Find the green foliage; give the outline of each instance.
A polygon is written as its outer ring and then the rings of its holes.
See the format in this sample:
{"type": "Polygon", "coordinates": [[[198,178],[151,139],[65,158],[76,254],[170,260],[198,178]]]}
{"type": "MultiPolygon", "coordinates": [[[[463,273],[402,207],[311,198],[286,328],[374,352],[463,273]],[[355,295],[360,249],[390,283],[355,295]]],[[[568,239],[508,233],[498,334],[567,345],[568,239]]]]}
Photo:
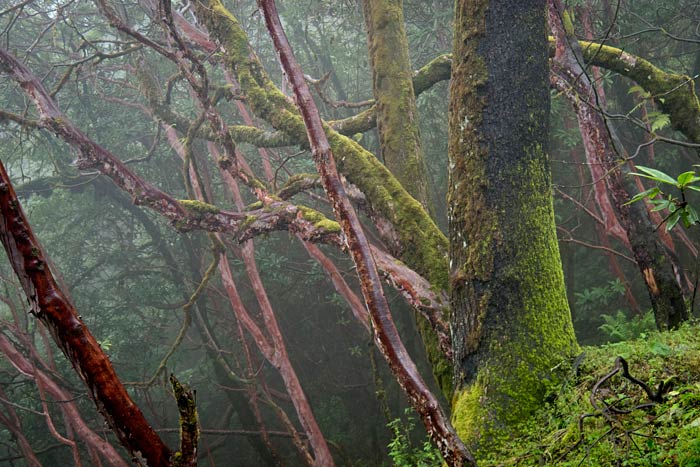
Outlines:
{"type": "Polygon", "coordinates": [[[407,419],[398,418],[394,419],[387,425],[393,433],[393,439],[388,445],[390,458],[394,467],[430,467],[442,465],[442,459],[438,450],[427,439],[423,441],[422,445],[416,446],[411,440],[411,434],[415,427],[415,419],[412,414],[412,409],[406,409],[405,414],[407,419]]]}
{"type": "Polygon", "coordinates": [[[686,229],[700,221],[697,211],[686,201],[686,190],[700,191],[700,186],[696,186],[700,180],[695,171],[687,171],[682,173],[675,179],[662,171],[642,166],[636,166],[641,173],[633,173],[633,175],[650,179],[658,183],[673,186],[680,192],[680,197],[670,194],[666,194],[657,186],[635,195],[626,205],[647,198],[654,206],[653,211],[660,211],[665,210],[669,213],[664,220],[667,231],[672,230],[681,220],[686,229]]]}
{"type": "Polygon", "coordinates": [[[604,322],[599,328],[609,339],[610,342],[619,342],[634,339],[642,336],[646,333],[655,330],[656,326],[653,312],[649,311],[643,315],[630,318],[623,311],[619,310],[613,314],[602,314],[601,317],[604,322]]]}
{"type": "Polygon", "coordinates": [[[575,305],[577,309],[582,311],[586,314],[595,313],[608,306],[611,301],[625,293],[624,285],[617,279],[602,286],[589,288],[575,294],[575,305]]]}
{"type": "Polygon", "coordinates": [[[686,324],[677,331],[662,333],[650,332],[638,340],[587,348],[581,356],[557,368],[560,378],[552,380],[546,402],[524,429],[525,435],[479,461],[480,466],[515,466],[519,467],[540,466],[574,467],[579,466],[611,467],[615,466],[662,467],[700,466],[700,334],[698,324],[686,324]],[[622,377],[621,371],[607,379],[618,355],[628,360],[631,375],[644,383],[655,393],[661,381],[671,389],[663,393],[663,402],[653,404],[640,386],[622,377]]]}

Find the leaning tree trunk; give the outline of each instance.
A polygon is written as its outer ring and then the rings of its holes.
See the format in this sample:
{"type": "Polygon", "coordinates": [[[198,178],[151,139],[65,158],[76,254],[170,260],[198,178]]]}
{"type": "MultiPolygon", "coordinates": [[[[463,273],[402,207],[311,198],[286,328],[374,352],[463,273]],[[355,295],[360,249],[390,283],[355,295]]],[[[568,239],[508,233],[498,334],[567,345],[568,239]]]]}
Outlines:
{"type": "Polygon", "coordinates": [[[108,357],[87,328],[76,310],[56,281],[39,242],[35,237],[21,207],[4,167],[0,161],[0,238],[15,273],[27,297],[32,314],[48,328],[57,344],[86,385],[91,398],[120,442],[140,465],[170,467],[172,453],[151,426],[127,392],[116,373],[108,357]]]}
{"type": "MultiPolygon", "coordinates": [[[[376,102],[376,117],[381,156],[386,166],[411,195],[429,211],[431,207],[426,166],[420,140],[417,109],[413,84],[413,74],[410,61],[407,35],[405,31],[402,0],[363,0],[363,8],[367,30],[369,55],[372,74],[373,92],[376,102]]],[[[437,383],[444,394],[449,397],[452,392],[450,362],[442,351],[432,326],[416,312],[414,317],[437,383]]]]}
{"type": "Polygon", "coordinates": [[[594,160],[604,171],[606,188],[616,214],[625,229],[634,256],[646,286],[653,308],[657,327],[661,330],[677,327],[689,317],[679,280],[676,276],[673,261],[657,232],[643,203],[626,204],[638,188],[628,175],[630,170],[615,148],[615,132],[606,123],[599,109],[594,107],[597,99],[593,85],[582,67],[583,53],[573,34],[573,28],[559,1],[549,0],[549,21],[555,37],[556,47],[552,77],[553,84],[567,95],[575,108],[588,160],[594,160]]]}
{"type": "Polygon", "coordinates": [[[450,294],[452,313],[455,383],[452,418],[461,438],[483,452],[505,434],[509,434],[540,405],[551,368],[577,350],[566,294],[554,222],[549,165],[545,151],[548,135],[549,101],[545,8],[546,0],[457,0],[449,121],[449,182],[450,294]]]}

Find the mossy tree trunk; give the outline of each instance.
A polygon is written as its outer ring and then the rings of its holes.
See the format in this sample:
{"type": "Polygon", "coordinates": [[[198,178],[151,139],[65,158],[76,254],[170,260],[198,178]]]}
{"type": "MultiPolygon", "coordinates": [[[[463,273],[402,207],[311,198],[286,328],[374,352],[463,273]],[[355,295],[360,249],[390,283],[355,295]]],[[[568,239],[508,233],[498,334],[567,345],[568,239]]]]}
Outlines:
{"type": "Polygon", "coordinates": [[[517,431],[517,426],[539,406],[544,393],[544,380],[550,377],[550,369],[577,350],[565,288],[555,229],[549,167],[545,150],[548,134],[549,102],[545,6],[545,0],[456,0],[454,55],[450,93],[449,180],[450,293],[452,316],[455,382],[453,401],[453,422],[464,441],[481,450],[517,431]]]}
{"type": "MultiPolygon", "coordinates": [[[[363,0],[363,6],[368,38],[368,47],[372,74],[373,92],[376,102],[376,119],[381,155],[386,166],[406,190],[430,212],[431,208],[426,167],[419,134],[417,109],[414,91],[407,36],[405,31],[402,0],[363,0]]],[[[434,376],[445,396],[449,397],[452,390],[449,375],[445,370],[450,364],[438,343],[436,335],[430,324],[416,313],[415,320],[429,360],[435,369],[434,376]]]]}
{"type": "Polygon", "coordinates": [[[369,57],[372,70],[373,93],[376,101],[377,113],[376,119],[379,138],[381,155],[386,165],[412,196],[428,208],[430,203],[425,163],[422,151],[417,121],[417,111],[413,86],[407,37],[405,32],[402,0],[362,0],[367,29],[369,57]]]}

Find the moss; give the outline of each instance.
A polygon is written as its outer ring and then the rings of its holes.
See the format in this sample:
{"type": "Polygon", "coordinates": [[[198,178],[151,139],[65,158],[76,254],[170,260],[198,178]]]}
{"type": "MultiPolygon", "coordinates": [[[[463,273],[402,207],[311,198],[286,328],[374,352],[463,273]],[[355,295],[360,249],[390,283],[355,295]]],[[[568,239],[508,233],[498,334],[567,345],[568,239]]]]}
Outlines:
{"type": "Polygon", "coordinates": [[[547,65],[542,45],[544,21],[541,10],[533,5],[518,9],[518,18],[508,17],[490,18],[486,13],[488,2],[459,1],[457,8],[454,63],[452,68],[449,153],[450,177],[449,185],[450,257],[450,296],[454,315],[452,320],[457,371],[453,418],[461,438],[483,455],[518,434],[521,426],[540,405],[552,375],[550,369],[577,351],[565,290],[555,229],[549,170],[541,142],[546,140],[547,100],[548,88],[532,86],[532,82],[546,83],[547,65]],[[507,33],[521,45],[517,51],[510,49],[502,36],[507,33]],[[502,24],[520,24],[511,31],[504,31],[502,24]]]}
{"type": "Polygon", "coordinates": [[[247,215],[243,221],[241,223],[238,229],[239,232],[243,232],[249,227],[257,220],[257,216],[249,215],[247,215]]]}
{"type": "MultiPolygon", "coordinates": [[[[639,340],[583,349],[585,353],[575,360],[570,360],[559,366],[556,376],[546,386],[547,396],[530,421],[522,425],[516,442],[504,438],[489,452],[479,452],[479,466],[512,466],[523,467],[546,466],[570,467],[584,465],[607,467],[622,465],[644,467],[657,465],[672,466],[698,465],[700,450],[698,422],[700,416],[700,334],[696,325],[683,325],[678,331],[648,334],[639,340]],[[591,405],[591,388],[610,372],[618,355],[628,360],[630,374],[655,389],[659,382],[673,378],[674,386],[665,396],[663,402],[621,414],[610,412],[605,417],[591,405]]],[[[606,398],[608,403],[625,404],[628,409],[650,402],[640,387],[616,375],[600,387],[601,391],[595,399],[606,398]]],[[[454,404],[470,413],[467,402],[454,404]]]]}
{"type": "Polygon", "coordinates": [[[250,211],[260,209],[263,207],[263,202],[261,201],[256,201],[248,205],[243,209],[246,211],[250,211]]]}
{"type": "Polygon", "coordinates": [[[324,215],[318,211],[304,206],[298,206],[299,211],[301,212],[304,219],[314,224],[314,227],[333,233],[340,233],[341,229],[339,224],[336,221],[329,219],[324,215]]]}
{"type": "Polygon", "coordinates": [[[194,215],[199,216],[206,214],[217,214],[221,211],[219,208],[213,205],[204,202],[193,200],[179,200],[180,205],[189,213],[194,215]]]}
{"type": "Polygon", "coordinates": [[[452,409],[452,423],[458,434],[469,433],[473,433],[480,436],[480,429],[486,426],[481,419],[480,407],[484,401],[484,389],[475,383],[468,388],[464,388],[456,391],[453,396],[451,405],[452,409]]]}
{"type": "Polygon", "coordinates": [[[426,208],[430,205],[429,201],[425,162],[423,158],[417,123],[417,114],[408,49],[408,43],[404,26],[402,0],[372,0],[363,3],[368,33],[370,62],[372,70],[373,91],[377,104],[377,127],[379,135],[381,153],[385,163],[398,180],[406,186],[410,194],[420,201],[426,208]]]}
{"type": "Polygon", "coordinates": [[[700,102],[695,92],[694,80],[686,75],[665,72],[646,60],[616,48],[584,41],[580,42],[586,62],[617,72],[634,81],[652,95],[663,112],[669,115],[674,129],[683,132],[689,140],[695,143],[700,143],[700,102]]]}
{"type": "MultiPolygon", "coordinates": [[[[365,194],[373,212],[379,217],[387,220],[394,226],[398,241],[393,243],[389,240],[391,252],[431,282],[437,290],[447,289],[447,240],[419,202],[414,199],[381,162],[354,141],[326,127],[327,134],[340,171],[365,194]]],[[[210,32],[223,46],[227,59],[227,67],[235,73],[252,111],[298,143],[305,144],[307,136],[304,124],[294,105],[270,80],[248,46],[247,36],[233,16],[227,12],[219,0],[209,0],[206,4],[195,2],[196,14],[203,20],[210,32]]],[[[436,336],[421,324],[425,331],[424,340],[428,354],[433,356],[433,366],[443,372],[437,379],[443,381],[449,380],[449,365],[440,352],[436,336]]]]}

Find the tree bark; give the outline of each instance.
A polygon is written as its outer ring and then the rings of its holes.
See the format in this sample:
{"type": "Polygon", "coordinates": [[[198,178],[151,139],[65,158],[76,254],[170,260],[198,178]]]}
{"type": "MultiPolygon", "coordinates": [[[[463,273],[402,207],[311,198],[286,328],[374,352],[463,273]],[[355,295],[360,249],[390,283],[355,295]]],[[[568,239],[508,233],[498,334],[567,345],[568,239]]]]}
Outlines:
{"type": "Polygon", "coordinates": [[[514,431],[540,405],[545,389],[544,381],[551,378],[551,368],[578,351],[568,306],[554,222],[549,165],[545,150],[548,138],[549,100],[545,12],[545,0],[457,0],[449,115],[449,185],[450,295],[452,314],[455,386],[452,418],[460,436],[470,445],[484,451],[514,431]]]}
{"type": "Polygon", "coordinates": [[[402,0],[363,0],[364,17],[367,28],[369,57],[371,66],[373,91],[377,109],[377,125],[380,147],[380,155],[385,164],[401,184],[406,187],[409,193],[429,210],[430,206],[426,169],[422,151],[417,121],[418,117],[413,87],[407,37],[405,32],[402,0]]]}
{"type": "Polygon", "coordinates": [[[606,124],[597,105],[596,93],[590,80],[581,65],[583,57],[580,47],[573,34],[565,12],[557,0],[549,0],[549,22],[555,37],[556,48],[552,81],[555,86],[564,92],[574,105],[588,160],[604,170],[606,187],[616,214],[627,233],[633,254],[645,282],[654,311],[657,328],[661,330],[677,327],[689,317],[679,282],[676,278],[672,260],[650,220],[648,211],[643,203],[626,204],[631,198],[630,193],[637,189],[633,180],[626,176],[629,172],[628,166],[616,149],[613,129],[606,124]]]}
{"type": "Polygon", "coordinates": [[[40,245],[30,228],[4,167],[0,161],[0,237],[15,272],[30,303],[32,313],[50,330],[56,342],[87,386],[92,399],[122,444],[126,447],[137,462],[151,466],[170,466],[171,452],[149,424],[137,406],[131,399],[113,368],[109,359],[82,321],[76,310],[56,283],[40,245]]]}
{"type": "Polygon", "coordinates": [[[301,116],[307,133],[315,164],[325,191],[346,237],[349,251],[356,266],[361,288],[374,330],[374,339],[399,384],[407,396],[410,403],[422,419],[429,436],[439,449],[444,459],[450,466],[476,466],[474,458],[457,435],[434,395],[430,392],[405,348],[393,321],[372,254],[358,217],[347,196],[340,180],[332,151],[321,120],[307,85],[290,47],[283,29],[273,0],[261,0],[259,4],[263,10],[267,27],[283,67],[292,85],[301,116]]]}

